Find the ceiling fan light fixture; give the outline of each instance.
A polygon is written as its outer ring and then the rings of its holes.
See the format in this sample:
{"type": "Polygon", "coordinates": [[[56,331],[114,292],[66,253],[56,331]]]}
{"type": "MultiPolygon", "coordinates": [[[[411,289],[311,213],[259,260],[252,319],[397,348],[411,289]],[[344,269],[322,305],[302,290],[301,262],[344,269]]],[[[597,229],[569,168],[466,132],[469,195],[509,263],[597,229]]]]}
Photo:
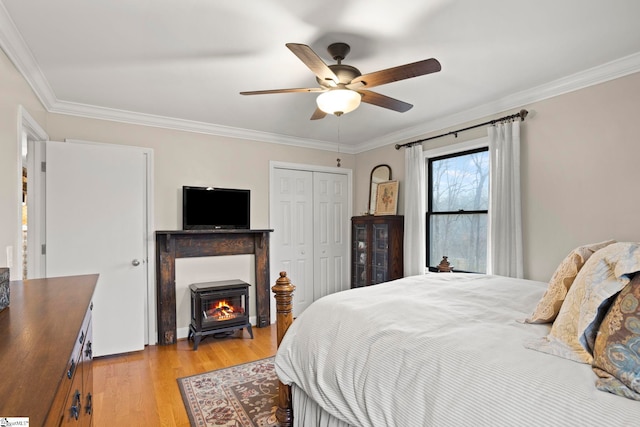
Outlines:
{"type": "Polygon", "coordinates": [[[330,90],[319,95],[316,100],[318,108],[326,113],[338,116],[348,113],[356,109],[360,104],[361,100],[361,96],[359,93],[348,89],[338,88],[330,90]]]}
{"type": "Polygon", "coordinates": [[[345,43],[334,43],[329,46],[328,51],[337,64],[327,65],[309,46],[298,43],[287,43],[286,46],[316,75],[316,80],[320,87],[279,89],[239,92],[243,95],[252,95],[282,93],[311,92],[324,92],[316,98],[317,106],[309,120],[323,119],[328,113],[338,116],[356,110],[362,101],[368,104],[403,113],[411,109],[413,105],[370,90],[371,88],[389,83],[437,72],[441,71],[441,64],[434,58],[427,59],[369,73],[363,75],[356,67],[342,63],[351,48],[345,43]]]}

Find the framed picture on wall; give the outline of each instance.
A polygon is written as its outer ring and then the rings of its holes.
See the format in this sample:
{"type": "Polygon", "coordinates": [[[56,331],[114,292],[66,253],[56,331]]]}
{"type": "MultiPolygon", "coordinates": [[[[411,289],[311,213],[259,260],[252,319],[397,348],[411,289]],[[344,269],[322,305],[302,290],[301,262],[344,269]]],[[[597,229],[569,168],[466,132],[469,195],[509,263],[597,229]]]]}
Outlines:
{"type": "Polygon", "coordinates": [[[386,181],[378,184],[376,198],[376,207],[374,215],[396,215],[397,210],[398,190],[398,181],[386,181]]]}

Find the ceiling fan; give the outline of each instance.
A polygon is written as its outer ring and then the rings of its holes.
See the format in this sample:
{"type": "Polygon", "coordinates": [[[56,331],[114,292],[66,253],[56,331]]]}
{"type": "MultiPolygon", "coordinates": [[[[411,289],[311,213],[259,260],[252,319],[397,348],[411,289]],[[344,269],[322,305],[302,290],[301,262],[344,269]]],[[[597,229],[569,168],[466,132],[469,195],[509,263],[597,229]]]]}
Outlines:
{"type": "Polygon", "coordinates": [[[239,92],[243,95],[307,92],[322,92],[317,99],[317,107],[310,120],[322,119],[328,114],[333,114],[337,116],[353,111],[363,102],[400,112],[405,112],[412,108],[411,104],[368,90],[373,87],[397,81],[441,71],[441,65],[438,60],[432,58],[370,73],[363,75],[357,68],[341,63],[350,51],[350,46],[345,43],[334,43],[328,46],[328,52],[337,64],[327,65],[308,45],[287,42],[286,46],[313,72],[320,87],[312,88],[296,88],[239,92]]]}

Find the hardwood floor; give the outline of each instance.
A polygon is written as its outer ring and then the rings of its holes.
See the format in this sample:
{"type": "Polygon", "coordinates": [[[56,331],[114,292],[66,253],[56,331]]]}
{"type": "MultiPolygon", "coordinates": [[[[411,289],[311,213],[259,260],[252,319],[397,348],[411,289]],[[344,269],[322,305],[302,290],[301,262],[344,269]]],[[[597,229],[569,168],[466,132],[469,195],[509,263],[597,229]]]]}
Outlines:
{"type": "Polygon", "coordinates": [[[230,337],[218,339],[209,337],[200,342],[197,352],[193,350],[192,343],[185,340],[179,340],[177,344],[162,346],[147,346],[143,351],[114,356],[95,358],[93,362],[94,389],[94,406],[93,423],[94,427],[116,426],[189,426],[189,422],[176,380],[179,378],[269,357],[275,355],[277,334],[275,324],[262,328],[253,328],[254,340],[250,339],[246,331],[237,331],[230,337]]]}

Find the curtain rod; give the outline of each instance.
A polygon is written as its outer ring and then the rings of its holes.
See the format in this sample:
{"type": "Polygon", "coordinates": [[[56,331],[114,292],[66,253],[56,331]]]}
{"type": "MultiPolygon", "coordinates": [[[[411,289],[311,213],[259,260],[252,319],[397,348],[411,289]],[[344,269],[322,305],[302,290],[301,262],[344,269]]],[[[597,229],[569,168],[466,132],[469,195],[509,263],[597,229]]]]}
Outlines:
{"type": "Polygon", "coordinates": [[[517,118],[520,118],[523,122],[528,114],[528,112],[526,109],[522,109],[517,113],[507,116],[485,122],[454,131],[435,136],[430,137],[402,144],[396,144],[394,149],[398,150],[403,147],[408,147],[426,141],[443,137],[450,135],[454,135],[457,137],[458,133],[483,126],[490,125],[500,122],[517,118]]]}

